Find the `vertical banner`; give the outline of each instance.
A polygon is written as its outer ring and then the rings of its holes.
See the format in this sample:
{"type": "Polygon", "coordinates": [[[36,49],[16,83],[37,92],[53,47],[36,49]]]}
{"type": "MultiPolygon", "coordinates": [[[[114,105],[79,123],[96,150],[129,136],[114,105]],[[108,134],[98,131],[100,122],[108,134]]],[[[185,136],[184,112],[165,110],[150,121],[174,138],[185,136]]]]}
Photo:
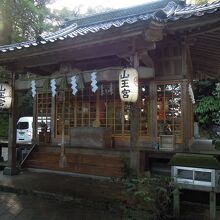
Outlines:
{"type": "Polygon", "coordinates": [[[36,95],[36,81],[34,80],[31,81],[31,85],[32,97],[34,98],[36,95]]]}
{"type": "Polygon", "coordinates": [[[76,76],[72,76],[71,79],[71,84],[72,94],[75,96],[78,90],[77,87],[77,83],[76,76]]]}
{"type": "Polygon", "coordinates": [[[51,89],[52,95],[52,97],[55,97],[56,93],[56,80],[54,79],[53,78],[50,82],[51,89]]]}
{"type": "Polygon", "coordinates": [[[91,84],[93,93],[95,93],[97,90],[98,89],[96,77],[96,72],[92,72],[94,73],[91,73],[91,84]]]}

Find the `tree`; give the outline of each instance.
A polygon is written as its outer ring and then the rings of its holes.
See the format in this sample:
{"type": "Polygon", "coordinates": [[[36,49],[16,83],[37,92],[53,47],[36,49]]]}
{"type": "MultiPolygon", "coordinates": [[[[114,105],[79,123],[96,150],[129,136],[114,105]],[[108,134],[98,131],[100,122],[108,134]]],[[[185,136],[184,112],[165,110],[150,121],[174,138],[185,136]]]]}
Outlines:
{"type": "Polygon", "coordinates": [[[58,26],[60,26],[64,24],[65,22],[73,20],[87,16],[90,16],[99,13],[106,12],[111,10],[111,8],[103,7],[104,6],[89,7],[85,10],[87,11],[83,11],[83,5],[78,5],[72,10],[67,9],[69,8],[64,7],[63,9],[59,10],[54,10],[52,15],[54,23],[58,26]]]}
{"type": "Polygon", "coordinates": [[[27,40],[31,40],[35,39],[43,33],[46,32],[50,32],[56,30],[66,21],[75,19],[87,15],[91,15],[99,12],[103,12],[109,10],[109,8],[105,8],[101,6],[93,8],[88,8],[86,12],[83,12],[82,7],[84,6],[80,5],[76,6],[75,9],[71,10],[64,8],[61,10],[54,10],[52,13],[48,6],[56,0],[1,0],[0,9],[0,44],[8,44],[27,40]]]}
{"type": "Polygon", "coordinates": [[[59,10],[54,10],[52,14],[53,23],[57,26],[61,26],[62,25],[67,21],[72,20],[77,18],[82,17],[82,5],[77,5],[79,6],[76,6],[74,10],[69,10],[68,8],[64,7],[63,9],[59,10]]]}
{"type": "Polygon", "coordinates": [[[216,0],[190,0],[186,2],[188,3],[186,4],[192,4],[199,5],[203,4],[210,3],[214,2],[216,0]]]}
{"type": "Polygon", "coordinates": [[[88,7],[87,9],[87,13],[86,11],[85,15],[93,15],[99,13],[107,12],[113,10],[111,8],[105,7],[100,5],[101,6],[92,7],[88,7]]]}
{"type": "Polygon", "coordinates": [[[195,90],[196,103],[195,108],[195,116],[198,121],[203,128],[210,130],[213,124],[213,120],[215,119],[217,115],[220,110],[220,83],[218,83],[214,81],[199,81],[195,83],[194,82],[195,90]]]}
{"type": "Polygon", "coordinates": [[[25,91],[27,90],[23,90],[21,91],[17,91],[16,94],[17,101],[16,110],[17,108],[16,115],[17,119],[21,118],[19,117],[32,116],[33,114],[33,99],[31,97],[31,90],[25,91]]]}
{"type": "Polygon", "coordinates": [[[0,44],[8,44],[21,41],[34,39],[42,33],[45,29],[50,28],[51,24],[47,22],[50,18],[51,15],[50,10],[46,7],[48,3],[52,3],[52,0],[16,0],[18,1],[12,0],[1,0],[0,11],[0,16],[1,20],[0,27],[0,44]]]}

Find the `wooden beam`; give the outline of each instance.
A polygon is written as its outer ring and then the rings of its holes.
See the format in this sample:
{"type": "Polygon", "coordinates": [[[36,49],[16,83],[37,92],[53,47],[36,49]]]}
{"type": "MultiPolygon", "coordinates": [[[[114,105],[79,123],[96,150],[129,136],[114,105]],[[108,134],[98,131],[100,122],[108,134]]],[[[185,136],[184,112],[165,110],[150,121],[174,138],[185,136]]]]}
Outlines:
{"type": "Polygon", "coordinates": [[[187,34],[187,37],[190,37],[188,36],[192,37],[201,36],[199,35],[204,34],[216,31],[216,30],[220,30],[220,20],[218,20],[218,21],[209,25],[203,26],[198,29],[199,30],[192,31],[187,34]]]}
{"type": "Polygon", "coordinates": [[[117,43],[117,45],[111,44],[103,49],[103,46],[88,48],[84,49],[84,48],[72,50],[65,50],[61,52],[57,53],[53,53],[48,55],[44,55],[33,57],[29,57],[25,59],[20,59],[13,63],[12,62],[14,70],[15,69],[30,68],[48,65],[58,64],[64,62],[73,61],[75,62],[83,60],[96,59],[96,58],[105,57],[111,56],[117,54],[131,54],[131,50],[129,47],[129,43],[125,42],[127,43],[122,43],[120,47],[117,43]]]}
{"type": "MultiPolygon", "coordinates": [[[[132,54],[132,47],[131,43],[132,39],[129,39],[121,41],[115,43],[111,43],[106,45],[95,45],[92,47],[84,47],[72,50],[73,49],[67,49],[60,52],[55,53],[51,53],[47,55],[42,55],[38,56],[28,57],[25,59],[21,58],[11,63],[10,67],[14,69],[22,71],[26,68],[30,68],[42,66],[47,65],[51,65],[58,64],[64,62],[74,62],[74,63],[91,59],[96,59],[116,55],[120,57],[127,57],[132,54]]],[[[154,42],[146,42],[143,38],[138,38],[137,49],[138,52],[141,53],[145,52],[147,49],[151,49],[155,47],[154,42]]]]}
{"type": "Polygon", "coordinates": [[[155,80],[159,81],[164,80],[180,80],[185,78],[184,74],[183,76],[182,74],[182,73],[178,75],[167,75],[163,76],[165,75],[161,76],[155,76],[155,80]]]}
{"type": "Polygon", "coordinates": [[[189,77],[190,83],[193,79],[193,75],[192,77],[193,71],[192,56],[189,45],[187,43],[187,49],[186,47],[187,52],[186,50],[187,56],[187,66],[189,77]]]}
{"type": "Polygon", "coordinates": [[[209,53],[203,53],[203,51],[199,50],[195,49],[197,50],[191,50],[192,58],[193,62],[195,61],[199,61],[201,63],[206,62],[212,64],[216,64],[220,65],[220,56],[214,56],[209,53]]]}
{"type": "Polygon", "coordinates": [[[198,47],[194,47],[190,50],[195,51],[198,53],[201,52],[203,54],[214,56],[219,56],[220,54],[218,52],[207,50],[207,48],[198,47]]]}
{"type": "Polygon", "coordinates": [[[215,41],[213,42],[219,42],[220,38],[220,32],[213,32],[215,33],[210,32],[212,33],[207,33],[201,36],[201,38],[199,35],[198,39],[201,39],[199,38],[203,39],[207,39],[213,41],[211,42],[215,41]]]}
{"type": "MultiPolygon", "coordinates": [[[[216,24],[220,21],[219,12],[218,14],[214,13],[216,14],[211,14],[207,16],[203,17],[192,17],[186,20],[184,20],[180,19],[179,21],[171,22],[167,25],[166,30],[167,33],[176,33],[176,32],[181,30],[184,31],[184,29],[189,30],[191,29],[192,30],[196,28],[204,26],[204,27],[208,25],[216,24]]],[[[197,30],[198,32],[198,29],[197,30]]]]}
{"type": "Polygon", "coordinates": [[[212,41],[199,40],[194,46],[195,48],[199,47],[197,48],[207,48],[207,50],[215,51],[219,51],[220,49],[220,38],[219,41],[216,43],[215,43],[212,41]]]}
{"type": "Polygon", "coordinates": [[[220,37],[218,38],[210,37],[209,35],[205,35],[203,36],[197,37],[195,41],[195,45],[196,44],[200,42],[205,42],[207,46],[208,45],[211,44],[209,43],[219,45],[220,37]]]}
{"type": "Polygon", "coordinates": [[[207,56],[207,59],[203,58],[199,56],[195,58],[193,58],[193,62],[198,65],[205,66],[209,67],[209,68],[218,70],[218,69],[220,66],[220,65],[219,61],[211,61],[207,56]]]}

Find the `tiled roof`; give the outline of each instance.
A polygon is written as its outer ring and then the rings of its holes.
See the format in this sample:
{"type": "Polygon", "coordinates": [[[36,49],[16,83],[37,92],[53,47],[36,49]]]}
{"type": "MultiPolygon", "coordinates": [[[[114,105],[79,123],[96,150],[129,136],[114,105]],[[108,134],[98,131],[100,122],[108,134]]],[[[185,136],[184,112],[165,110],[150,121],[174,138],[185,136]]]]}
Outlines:
{"type": "Polygon", "coordinates": [[[139,6],[117,10],[99,14],[67,22],[66,27],[58,31],[48,35],[39,37],[36,41],[30,41],[8,45],[0,46],[0,52],[4,52],[3,53],[30,47],[35,47],[39,45],[50,43],[57,41],[61,41],[65,39],[72,38],[90,33],[95,33],[100,31],[104,31],[114,27],[120,27],[126,24],[133,24],[139,21],[146,21],[151,19],[162,23],[164,22],[175,21],[181,19],[185,19],[194,16],[203,16],[204,14],[213,13],[220,9],[220,1],[209,4],[202,5],[196,6],[183,6],[182,2],[162,0],[152,3],[144,4],[139,6]]]}
{"type": "Polygon", "coordinates": [[[83,18],[71,20],[71,21],[66,22],[66,26],[70,25],[71,24],[76,23],[80,26],[85,26],[92,25],[102,22],[100,23],[106,22],[113,21],[117,19],[127,18],[133,16],[137,16],[143,14],[150,14],[165,7],[169,2],[169,0],[162,0],[151,3],[148,3],[132,7],[114,10],[107,12],[96,14],[91,16],[87,16],[83,18]]]}

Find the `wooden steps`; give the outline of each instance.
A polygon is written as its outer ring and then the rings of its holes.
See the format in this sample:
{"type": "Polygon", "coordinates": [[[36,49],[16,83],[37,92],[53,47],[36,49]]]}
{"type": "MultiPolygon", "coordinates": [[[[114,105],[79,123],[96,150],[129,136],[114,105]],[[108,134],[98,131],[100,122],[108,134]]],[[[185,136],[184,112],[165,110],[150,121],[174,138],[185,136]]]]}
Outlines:
{"type": "Polygon", "coordinates": [[[42,147],[38,147],[35,151],[34,150],[24,163],[22,167],[29,168],[34,168],[51,170],[56,171],[79,173],[92,175],[103,176],[117,177],[122,176],[123,163],[121,158],[117,156],[111,156],[91,154],[79,153],[66,153],[67,162],[67,166],[63,168],[59,166],[60,154],[59,152],[55,152],[51,147],[51,151],[42,147]]]}

